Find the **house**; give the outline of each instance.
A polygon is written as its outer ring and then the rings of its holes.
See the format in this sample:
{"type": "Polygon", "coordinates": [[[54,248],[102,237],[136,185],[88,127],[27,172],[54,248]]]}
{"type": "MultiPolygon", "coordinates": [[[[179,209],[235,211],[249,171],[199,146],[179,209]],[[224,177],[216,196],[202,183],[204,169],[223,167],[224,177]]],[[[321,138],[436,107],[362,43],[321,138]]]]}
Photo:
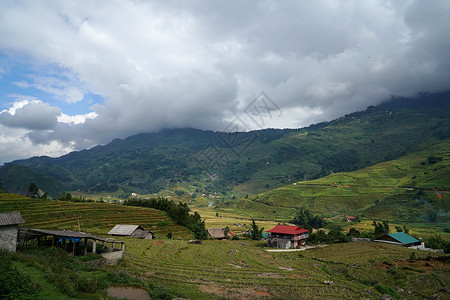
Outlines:
{"type": "Polygon", "coordinates": [[[224,227],[221,227],[217,228],[207,228],[207,230],[209,234],[210,238],[217,239],[226,239],[227,237],[227,233],[226,235],[225,229],[224,227]]]}
{"type": "Polygon", "coordinates": [[[268,240],[269,245],[273,247],[288,249],[289,248],[297,248],[301,245],[305,245],[305,241],[309,236],[309,230],[307,230],[297,226],[285,225],[276,225],[273,229],[266,231],[269,233],[268,240]]]}
{"type": "Polygon", "coordinates": [[[116,224],[108,233],[108,234],[118,236],[127,236],[136,237],[142,239],[153,239],[154,236],[152,232],[144,230],[144,228],[139,225],[128,225],[116,224]]]}
{"type": "Polygon", "coordinates": [[[355,222],[356,220],[357,219],[353,216],[349,216],[347,219],[347,222],[355,222]]]}
{"type": "Polygon", "coordinates": [[[8,213],[0,213],[0,250],[5,250],[13,252],[16,252],[19,230],[19,224],[24,224],[25,222],[21,216],[20,212],[10,212],[8,213]]]}
{"type": "Polygon", "coordinates": [[[375,242],[380,242],[398,245],[401,245],[405,247],[409,247],[419,245],[422,243],[418,240],[408,234],[404,232],[397,232],[395,233],[387,234],[376,239],[375,242]]]}

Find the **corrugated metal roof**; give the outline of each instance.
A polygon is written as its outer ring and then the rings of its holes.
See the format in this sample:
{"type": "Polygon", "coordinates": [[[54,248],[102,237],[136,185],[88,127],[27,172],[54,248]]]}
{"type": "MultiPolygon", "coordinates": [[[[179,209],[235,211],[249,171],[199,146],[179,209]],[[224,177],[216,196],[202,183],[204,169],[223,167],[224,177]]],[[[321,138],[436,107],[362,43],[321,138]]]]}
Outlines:
{"type": "Polygon", "coordinates": [[[140,229],[137,229],[133,232],[132,236],[142,239],[146,238],[148,234],[149,235],[153,236],[152,232],[140,229]]]}
{"type": "Polygon", "coordinates": [[[220,228],[208,228],[207,230],[211,237],[214,238],[226,238],[226,236],[224,230],[226,228],[222,227],[220,228]]]}
{"type": "Polygon", "coordinates": [[[418,240],[413,237],[409,235],[404,232],[399,232],[395,233],[389,234],[388,235],[404,245],[407,244],[416,243],[420,241],[418,240]]]}
{"type": "Polygon", "coordinates": [[[297,234],[309,232],[310,231],[297,226],[283,225],[276,225],[273,229],[266,231],[271,233],[290,234],[297,234]]]}
{"type": "Polygon", "coordinates": [[[11,212],[7,213],[0,213],[0,226],[15,225],[20,224],[24,224],[25,222],[22,217],[20,213],[21,212],[11,212]]]}
{"type": "Polygon", "coordinates": [[[88,238],[102,241],[107,242],[111,242],[122,243],[124,242],[116,241],[111,238],[105,238],[96,236],[86,233],[67,230],[53,230],[37,229],[25,228],[21,228],[20,230],[20,234],[23,235],[39,236],[46,235],[50,235],[62,237],[79,238],[88,238]]]}
{"type": "Polygon", "coordinates": [[[129,236],[138,228],[143,230],[143,228],[141,226],[137,225],[127,225],[117,224],[107,233],[111,235],[116,235],[129,236]]]}

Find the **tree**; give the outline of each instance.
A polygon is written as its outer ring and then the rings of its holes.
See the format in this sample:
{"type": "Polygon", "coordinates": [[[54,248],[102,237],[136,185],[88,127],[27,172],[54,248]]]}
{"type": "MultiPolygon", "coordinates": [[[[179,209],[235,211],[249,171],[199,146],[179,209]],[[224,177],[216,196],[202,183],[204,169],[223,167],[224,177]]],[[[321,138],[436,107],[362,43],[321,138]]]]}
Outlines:
{"type": "Polygon", "coordinates": [[[297,213],[292,222],[295,224],[303,227],[310,226],[314,228],[321,228],[325,227],[325,223],[324,219],[318,216],[313,216],[311,212],[308,209],[304,208],[300,208],[297,212],[297,213]]]}
{"type": "Polygon", "coordinates": [[[223,229],[224,233],[224,236],[228,238],[228,234],[230,231],[230,230],[229,226],[227,226],[223,229]]]}
{"type": "Polygon", "coordinates": [[[361,234],[360,231],[355,228],[351,227],[353,228],[350,228],[348,235],[349,236],[360,237],[361,234]]]}
{"type": "Polygon", "coordinates": [[[385,234],[388,234],[390,230],[389,227],[388,221],[383,221],[383,225],[385,234]]]}
{"type": "Polygon", "coordinates": [[[373,224],[371,224],[375,227],[374,232],[375,238],[385,235],[389,233],[389,226],[388,221],[384,221],[380,222],[373,221],[373,224]]]}
{"type": "Polygon", "coordinates": [[[262,231],[263,233],[264,228],[258,229],[260,228],[256,225],[254,220],[252,218],[252,225],[251,234],[251,238],[254,240],[261,240],[262,236],[262,231]]]}
{"type": "Polygon", "coordinates": [[[448,241],[444,240],[441,236],[437,234],[433,234],[433,236],[425,240],[425,246],[429,248],[436,249],[443,249],[445,253],[450,253],[450,241],[448,241]]]}
{"type": "Polygon", "coordinates": [[[37,194],[38,190],[38,189],[37,185],[33,182],[31,182],[29,186],[28,191],[29,193],[34,195],[37,194]]]}
{"type": "Polygon", "coordinates": [[[131,199],[131,198],[124,202],[124,205],[133,206],[150,207],[161,210],[167,212],[170,217],[178,224],[186,227],[193,232],[196,239],[205,239],[208,237],[208,233],[205,227],[205,224],[201,217],[197,212],[191,213],[189,208],[187,204],[180,202],[177,204],[170,200],[161,198],[155,199],[143,199],[145,200],[131,199]]]}
{"type": "Polygon", "coordinates": [[[407,225],[403,225],[403,231],[407,234],[409,234],[409,227],[408,229],[407,225]]]}
{"type": "Polygon", "coordinates": [[[185,191],[181,190],[177,190],[175,191],[176,195],[181,196],[185,194],[185,191]]]}

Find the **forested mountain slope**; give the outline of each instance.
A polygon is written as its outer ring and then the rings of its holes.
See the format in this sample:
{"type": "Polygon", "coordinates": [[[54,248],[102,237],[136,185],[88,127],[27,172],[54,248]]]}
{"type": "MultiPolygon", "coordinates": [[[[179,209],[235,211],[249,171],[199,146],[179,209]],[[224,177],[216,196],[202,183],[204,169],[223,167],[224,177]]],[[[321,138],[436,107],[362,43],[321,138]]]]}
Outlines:
{"type": "Polygon", "coordinates": [[[412,99],[397,98],[375,107],[369,107],[366,111],[353,113],[330,122],[325,122],[300,129],[268,129],[248,132],[228,133],[189,129],[169,129],[154,133],[144,133],[121,140],[117,139],[106,145],[67,154],[58,158],[35,157],[6,164],[0,168],[0,176],[4,189],[12,192],[25,193],[31,180],[51,195],[70,190],[121,192],[155,192],[176,181],[196,181],[212,192],[226,192],[234,189],[251,194],[266,191],[295,181],[316,179],[332,173],[357,170],[384,161],[394,159],[437,143],[450,136],[449,108],[450,104],[450,92],[435,94],[422,94],[412,99]]]}
{"type": "Polygon", "coordinates": [[[413,222],[425,222],[450,221],[450,138],[442,142],[391,161],[382,162],[366,168],[351,172],[334,173],[316,180],[295,182],[285,186],[267,192],[234,202],[226,202],[219,205],[219,209],[224,211],[238,209],[255,218],[264,218],[276,216],[279,220],[289,220],[298,208],[305,207],[317,214],[330,217],[338,215],[358,215],[374,219],[383,219],[413,222]]]}

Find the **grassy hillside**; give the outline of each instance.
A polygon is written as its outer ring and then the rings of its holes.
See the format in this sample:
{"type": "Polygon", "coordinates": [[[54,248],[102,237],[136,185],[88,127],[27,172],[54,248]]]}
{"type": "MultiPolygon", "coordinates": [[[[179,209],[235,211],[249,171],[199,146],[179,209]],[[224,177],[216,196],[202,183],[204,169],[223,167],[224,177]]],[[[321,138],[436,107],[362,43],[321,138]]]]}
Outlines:
{"type": "Polygon", "coordinates": [[[133,224],[140,225],[144,228],[153,232],[158,236],[166,236],[167,233],[172,232],[174,237],[190,238],[191,234],[186,228],[175,224],[173,220],[159,210],[148,208],[133,207],[104,203],[96,203],[92,202],[78,203],[59,201],[37,199],[33,199],[9,193],[0,193],[0,212],[6,212],[19,211],[26,222],[23,226],[33,228],[60,230],[64,229],[78,231],[80,225],[81,231],[97,234],[106,234],[115,224],[133,224]],[[157,226],[160,221],[165,221],[163,226],[157,226]]]}
{"type": "Polygon", "coordinates": [[[17,161],[0,168],[0,175],[7,190],[18,189],[14,192],[24,192],[31,179],[27,174],[34,172],[45,175],[36,179],[36,185],[54,197],[63,188],[67,191],[80,190],[91,193],[104,192],[127,195],[132,192],[155,193],[175,182],[198,182],[206,192],[230,193],[235,187],[237,192],[244,195],[263,192],[293,182],[318,178],[332,173],[357,170],[384,161],[393,159],[439,142],[450,135],[450,92],[437,94],[421,95],[412,99],[401,99],[344,116],[336,120],[313,125],[306,128],[285,130],[267,129],[257,131],[233,133],[206,131],[194,129],[178,129],[166,130],[156,133],[144,133],[121,140],[114,140],[110,144],[72,153],[58,158],[40,157],[17,161]],[[7,168],[11,165],[19,165],[23,167],[11,176],[7,168]]]}
{"type": "Polygon", "coordinates": [[[440,143],[417,152],[409,154],[398,159],[377,164],[367,168],[351,172],[335,173],[317,180],[296,182],[280,188],[245,199],[240,200],[235,203],[231,201],[221,204],[220,209],[225,211],[234,210],[243,210],[252,217],[287,219],[292,217],[296,208],[306,207],[315,213],[331,217],[336,215],[357,214],[372,218],[408,221],[448,221],[450,216],[450,140],[448,139],[440,143]]]}
{"type": "Polygon", "coordinates": [[[352,299],[370,297],[364,290],[370,290],[376,295],[387,292],[394,296],[415,298],[435,294],[445,284],[448,271],[444,264],[429,262],[430,267],[394,261],[396,259],[407,259],[413,251],[395,246],[370,243],[357,243],[333,245],[329,247],[302,252],[280,253],[269,253],[252,241],[207,241],[200,245],[191,245],[184,241],[148,241],[126,240],[129,252],[123,265],[118,267],[152,282],[158,282],[169,287],[178,296],[191,299],[240,298],[254,298],[265,296],[281,299],[330,299],[339,298],[352,299]],[[394,268],[390,271],[390,266],[383,265],[383,261],[389,261],[394,268]],[[393,286],[402,286],[403,292],[397,292],[393,286]],[[414,284],[420,276],[422,281],[420,285],[414,284]],[[433,275],[427,272],[434,266],[433,275]]]}

